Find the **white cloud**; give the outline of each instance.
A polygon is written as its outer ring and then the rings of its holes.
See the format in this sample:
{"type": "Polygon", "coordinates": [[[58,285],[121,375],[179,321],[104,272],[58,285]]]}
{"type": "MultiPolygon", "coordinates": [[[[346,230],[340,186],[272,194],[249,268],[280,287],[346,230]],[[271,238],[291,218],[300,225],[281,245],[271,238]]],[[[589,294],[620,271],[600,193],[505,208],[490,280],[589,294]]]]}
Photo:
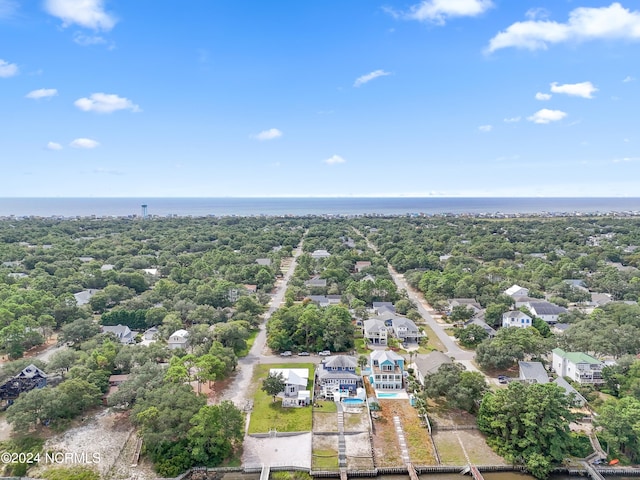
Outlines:
{"type": "Polygon", "coordinates": [[[130,110],[133,112],[140,112],[141,110],[139,106],[134,104],[129,99],[121,97],[115,94],[95,93],[88,98],[84,97],[79,99],[74,102],[74,105],[81,110],[89,112],[90,111],[98,113],[111,113],[120,110],[130,110]]]}
{"type": "Polygon", "coordinates": [[[50,14],[62,20],[64,27],[74,24],[90,29],[108,31],[114,27],[117,21],[115,17],[104,10],[104,0],[45,0],[45,10],[50,14]]]}
{"type": "Polygon", "coordinates": [[[560,85],[556,82],[552,83],[550,88],[553,93],[559,93],[566,94],[572,96],[577,96],[590,99],[593,98],[592,94],[598,90],[592,83],[587,81],[588,82],[584,82],[573,84],[566,84],[560,85]]]}
{"type": "Polygon", "coordinates": [[[92,139],[84,138],[78,138],[74,140],[69,144],[69,145],[74,148],[85,149],[92,149],[98,147],[100,144],[96,141],[92,139]]]}
{"type": "Polygon", "coordinates": [[[505,118],[504,121],[506,123],[516,123],[520,121],[522,117],[518,116],[516,117],[505,118]]]}
{"type": "Polygon", "coordinates": [[[493,37],[490,41],[486,51],[491,52],[504,48],[512,47],[532,50],[547,49],[549,44],[573,41],[584,41],[598,39],[640,39],[640,12],[628,10],[616,2],[607,7],[592,8],[588,7],[579,7],[570,12],[568,21],[564,23],[546,20],[531,20],[514,23],[493,37]]]}
{"type": "Polygon", "coordinates": [[[537,100],[544,101],[550,100],[553,97],[551,96],[553,95],[549,94],[539,92],[537,93],[536,93],[535,97],[537,100]]]}
{"type": "Polygon", "coordinates": [[[549,11],[544,8],[539,7],[541,8],[532,8],[528,10],[525,14],[526,17],[530,20],[542,19],[546,19],[550,16],[549,11]]]}
{"type": "Polygon", "coordinates": [[[44,88],[40,89],[34,90],[25,95],[25,98],[34,99],[49,98],[57,95],[58,93],[57,89],[45,89],[44,88]]]}
{"type": "Polygon", "coordinates": [[[97,35],[86,35],[81,32],[75,32],[73,35],[73,41],[77,44],[83,46],[87,46],[105,44],[108,42],[104,37],[97,35]]]}
{"type": "Polygon", "coordinates": [[[9,63],[4,60],[0,59],[0,77],[5,78],[7,78],[13,76],[17,74],[19,69],[18,69],[18,65],[9,63]]]}
{"type": "Polygon", "coordinates": [[[262,131],[253,137],[254,138],[261,141],[271,140],[276,139],[282,136],[283,132],[278,129],[274,128],[273,128],[266,130],[262,131]]]}
{"type": "Polygon", "coordinates": [[[623,79],[623,83],[627,83],[635,81],[635,78],[630,76],[628,76],[623,79]]]}
{"type": "Polygon", "coordinates": [[[355,87],[359,87],[364,84],[379,77],[390,75],[390,73],[383,70],[376,70],[361,76],[356,79],[353,85],[355,87]]]}
{"type": "Polygon", "coordinates": [[[46,147],[48,150],[52,150],[55,151],[63,149],[62,145],[56,142],[50,142],[52,141],[48,142],[46,147]]]}
{"type": "Polygon", "coordinates": [[[338,155],[333,155],[333,156],[323,161],[327,164],[330,165],[345,163],[346,161],[345,159],[338,155]]]}
{"type": "Polygon", "coordinates": [[[478,131],[479,130],[482,132],[488,132],[492,131],[493,127],[492,125],[482,125],[478,127],[478,131]]]}
{"type": "Polygon", "coordinates": [[[494,6],[492,0],[424,0],[413,6],[406,12],[398,12],[388,9],[386,10],[397,18],[402,18],[410,20],[425,21],[431,22],[443,26],[448,18],[457,17],[465,17],[469,16],[473,17],[481,14],[494,6]]]}
{"type": "Polygon", "coordinates": [[[531,116],[527,118],[528,120],[538,124],[548,124],[548,123],[561,120],[567,116],[567,113],[559,110],[541,109],[535,113],[531,116]]]}

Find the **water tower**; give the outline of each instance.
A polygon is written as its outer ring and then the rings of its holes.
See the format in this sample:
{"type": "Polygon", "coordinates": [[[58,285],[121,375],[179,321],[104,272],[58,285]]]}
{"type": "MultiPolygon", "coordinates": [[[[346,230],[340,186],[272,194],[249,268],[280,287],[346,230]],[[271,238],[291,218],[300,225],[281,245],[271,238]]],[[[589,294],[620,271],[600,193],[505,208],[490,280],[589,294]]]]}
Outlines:
{"type": "Polygon", "coordinates": [[[147,204],[142,204],[141,206],[141,210],[142,218],[145,219],[146,219],[148,215],[147,206],[148,208],[147,204]]]}

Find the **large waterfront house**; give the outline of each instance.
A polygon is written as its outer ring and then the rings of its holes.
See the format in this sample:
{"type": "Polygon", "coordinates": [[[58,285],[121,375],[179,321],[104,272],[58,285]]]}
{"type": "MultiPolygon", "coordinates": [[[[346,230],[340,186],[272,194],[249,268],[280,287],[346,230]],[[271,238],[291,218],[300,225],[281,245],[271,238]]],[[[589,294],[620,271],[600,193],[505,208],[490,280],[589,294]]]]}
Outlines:
{"type": "Polygon", "coordinates": [[[351,392],[355,392],[358,387],[362,386],[362,380],[360,376],[356,374],[357,361],[354,357],[341,355],[337,355],[324,358],[315,373],[317,379],[316,383],[317,387],[321,390],[325,397],[331,397],[335,398],[335,393],[344,394],[348,395],[351,392]]]}
{"type": "Polygon", "coordinates": [[[370,382],[376,390],[399,390],[403,389],[404,364],[404,358],[390,350],[376,350],[370,353],[370,382]]]}

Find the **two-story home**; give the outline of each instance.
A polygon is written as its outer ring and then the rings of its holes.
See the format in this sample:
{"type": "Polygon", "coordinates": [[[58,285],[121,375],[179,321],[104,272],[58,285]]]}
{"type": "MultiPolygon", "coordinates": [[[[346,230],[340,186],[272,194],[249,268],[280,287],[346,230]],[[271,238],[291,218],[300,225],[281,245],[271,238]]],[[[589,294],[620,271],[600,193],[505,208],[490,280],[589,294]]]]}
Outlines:
{"type": "Polygon", "coordinates": [[[540,362],[532,362],[518,361],[519,369],[519,377],[522,382],[529,383],[535,383],[542,384],[549,383],[549,378],[547,373],[542,363],[540,362]]]}
{"type": "Polygon", "coordinates": [[[375,350],[370,355],[370,368],[371,366],[370,382],[376,390],[399,390],[403,389],[404,358],[390,350],[375,350]]]}
{"type": "Polygon", "coordinates": [[[587,354],[580,352],[566,352],[559,348],[552,349],[552,365],[555,372],[560,376],[565,377],[582,384],[601,384],[605,382],[602,376],[602,371],[604,363],[587,354]]]}
{"type": "Polygon", "coordinates": [[[309,377],[309,370],[305,368],[286,368],[280,369],[274,368],[269,371],[270,375],[282,374],[285,385],[284,391],[282,392],[283,396],[282,407],[293,407],[309,405],[311,400],[310,391],[306,389],[309,377]]]}
{"type": "Polygon", "coordinates": [[[355,392],[362,383],[361,377],[356,374],[357,361],[355,357],[340,355],[327,357],[323,360],[316,371],[316,384],[323,392],[325,396],[336,395],[332,392],[346,393],[347,394],[351,391],[355,392]]]}
{"type": "Polygon", "coordinates": [[[394,336],[403,343],[417,343],[421,337],[421,333],[415,323],[410,319],[403,317],[394,317],[391,321],[394,336]]]}
{"type": "Polygon", "coordinates": [[[369,319],[364,321],[364,338],[370,343],[376,345],[387,345],[388,337],[388,333],[390,328],[386,326],[384,321],[377,319],[369,319]]]}
{"type": "Polygon", "coordinates": [[[502,319],[502,327],[517,327],[524,328],[532,326],[532,318],[528,315],[523,312],[518,310],[510,311],[504,313],[502,319]]]}
{"type": "Polygon", "coordinates": [[[183,329],[179,329],[170,336],[168,340],[168,345],[169,349],[176,349],[181,348],[186,349],[187,344],[189,335],[187,331],[183,329]]]}

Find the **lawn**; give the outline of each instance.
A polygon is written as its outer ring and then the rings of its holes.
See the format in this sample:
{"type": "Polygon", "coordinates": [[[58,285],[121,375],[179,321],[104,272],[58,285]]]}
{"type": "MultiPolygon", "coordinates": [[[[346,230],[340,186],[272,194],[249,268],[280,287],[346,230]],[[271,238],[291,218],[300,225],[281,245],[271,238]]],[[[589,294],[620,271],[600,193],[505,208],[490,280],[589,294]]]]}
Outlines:
{"type": "Polygon", "coordinates": [[[312,407],[292,408],[282,408],[281,399],[277,397],[276,402],[260,388],[263,381],[268,375],[270,368],[308,368],[310,373],[308,389],[312,387],[314,367],[312,363],[301,363],[299,364],[285,364],[257,365],[254,370],[252,382],[257,388],[253,400],[253,407],[250,418],[248,433],[267,433],[274,429],[280,432],[312,431],[312,407]]]}
{"type": "Polygon", "coordinates": [[[334,450],[325,449],[321,450],[314,450],[312,460],[312,470],[333,470],[338,469],[339,465],[338,456],[338,452],[334,450]]]}
{"type": "Polygon", "coordinates": [[[247,356],[255,341],[259,332],[259,329],[256,329],[251,332],[250,336],[247,340],[245,349],[244,349],[237,354],[238,357],[243,357],[247,356]]]}
{"type": "Polygon", "coordinates": [[[371,352],[370,351],[367,347],[366,344],[366,340],[363,338],[356,338],[355,341],[355,349],[358,354],[367,355],[371,352]]]}

